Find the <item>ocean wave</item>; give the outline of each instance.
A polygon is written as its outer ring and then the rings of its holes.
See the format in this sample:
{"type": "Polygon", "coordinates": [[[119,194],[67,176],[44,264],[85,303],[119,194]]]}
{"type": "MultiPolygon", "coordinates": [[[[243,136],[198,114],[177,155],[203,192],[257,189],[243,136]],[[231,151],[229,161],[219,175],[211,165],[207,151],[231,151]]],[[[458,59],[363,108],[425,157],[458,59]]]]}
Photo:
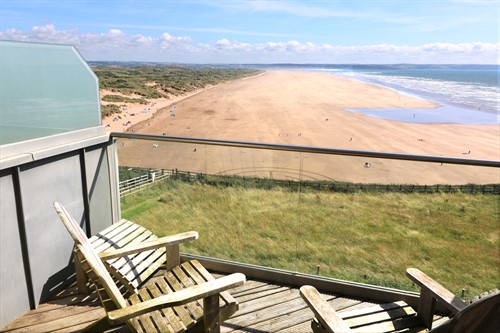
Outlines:
{"type": "Polygon", "coordinates": [[[498,100],[500,89],[498,86],[488,86],[479,84],[475,82],[466,82],[438,80],[420,77],[416,77],[393,75],[385,75],[380,72],[365,72],[345,71],[341,74],[348,77],[393,88],[397,90],[405,91],[435,101],[468,108],[496,114],[500,113],[500,106],[498,100]]]}

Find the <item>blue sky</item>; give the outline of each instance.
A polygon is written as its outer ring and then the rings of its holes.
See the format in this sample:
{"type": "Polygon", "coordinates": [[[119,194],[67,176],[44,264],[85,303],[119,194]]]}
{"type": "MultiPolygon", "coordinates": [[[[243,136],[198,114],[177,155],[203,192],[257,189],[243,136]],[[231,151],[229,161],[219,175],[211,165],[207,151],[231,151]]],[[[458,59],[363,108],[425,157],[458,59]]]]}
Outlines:
{"type": "Polygon", "coordinates": [[[497,64],[499,60],[499,28],[500,0],[413,0],[291,1],[287,0],[231,1],[218,0],[210,1],[138,1],[45,1],[1,0],[0,5],[0,39],[72,44],[76,46],[86,60],[179,62],[184,63],[440,63],[463,64],[497,64]]]}

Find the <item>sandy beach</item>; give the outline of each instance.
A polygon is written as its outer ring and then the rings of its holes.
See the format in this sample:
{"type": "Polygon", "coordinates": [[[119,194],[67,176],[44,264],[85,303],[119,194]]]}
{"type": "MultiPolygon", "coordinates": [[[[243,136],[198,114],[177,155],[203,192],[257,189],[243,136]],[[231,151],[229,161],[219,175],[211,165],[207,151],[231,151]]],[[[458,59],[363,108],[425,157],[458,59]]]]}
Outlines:
{"type": "MultiPolygon", "coordinates": [[[[191,93],[179,96],[171,96],[167,98],[148,99],[149,104],[131,103],[118,103],[102,101],[100,102],[104,105],[111,104],[121,105],[121,112],[113,114],[102,119],[102,125],[106,128],[108,132],[122,132],[133,131],[133,126],[138,124],[151,118],[159,111],[164,109],[168,109],[168,107],[184,99],[185,99],[212,88],[211,86],[206,88],[197,90],[191,93]]],[[[114,92],[104,89],[100,91],[101,100],[105,96],[109,94],[123,96],[130,98],[142,98],[142,96],[136,95],[124,95],[118,92],[114,92]]]]}
{"type": "MultiPolygon", "coordinates": [[[[322,73],[274,71],[254,77],[228,82],[177,100],[154,101],[153,111],[143,114],[147,120],[140,122],[138,116],[127,129],[136,133],[142,133],[195,138],[203,138],[296,145],[466,158],[500,160],[500,128],[496,125],[422,124],[392,121],[370,117],[360,113],[344,111],[348,108],[432,108],[437,106],[431,102],[399,93],[393,90],[338,76],[322,73]]],[[[252,159],[242,158],[242,152],[211,152],[213,160],[193,161],[193,153],[201,154],[203,149],[216,149],[208,147],[180,147],[172,149],[173,144],[162,143],[162,147],[171,146],[166,151],[150,142],[141,143],[123,142],[120,151],[121,164],[131,166],[132,159],[140,160],[143,166],[173,168],[200,172],[227,173],[229,169],[241,174],[253,173],[270,177],[290,178],[305,177],[313,179],[329,179],[353,181],[395,183],[465,183],[469,181],[487,183],[500,181],[497,170],[476,170],[474,178],[468,177],[471,173],[470,168],[448,165],[444,166],[428,163],[415,163],[329,156],[310,157],[295,165],[298,153],[285,157],[282,152],[262,151],[259,158],[264,166],[255,167],[256,152],[251,152],[252,159]],[[232,162],[232,166],[223,157],[224,153],[232,162]],[[180,162],[173,164],[171,158],[180,162]],[[153,160],[150,156],[161,156],[153,160]],[[205,166],[210,164],[210,170],[205,166]]],[[[125,121],[123,116],[120,125],[125,121]]]]}

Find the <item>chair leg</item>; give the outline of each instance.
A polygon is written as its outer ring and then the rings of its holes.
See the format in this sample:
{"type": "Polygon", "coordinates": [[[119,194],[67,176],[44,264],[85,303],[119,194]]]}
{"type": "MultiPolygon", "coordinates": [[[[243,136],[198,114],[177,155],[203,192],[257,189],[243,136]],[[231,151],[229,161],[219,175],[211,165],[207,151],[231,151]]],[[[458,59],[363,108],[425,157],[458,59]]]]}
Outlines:
{"type": "Polygon", "coordinates": [[[75,252],[74,257],[74,261],[76,277],[78,291],[82,294],[88,295],[90,292],[87,284],[88,280],[87,276],[80,261],[75,252]]]}
{"type": "Polygon", "coordinates": [[[179,244],[173,244],[175,245],[167,246],[166,249],[166,272],[170,271],[171,270],[175,267],[180,265],[180,251],[179,244]]]}
{"type": "Polygon", "coordinates": [[[220,315],[219,298],[219,294],[210,296],[203,298],[204,314],[204,331],[212,333],[220,333],[220,315]]]}
{"type": "Polygon", "coordinates": [[[432,294],[422,289],[420,296],[417,314],[417,316],[421,318],[425,327],[431,329],[433,322],[433,318],[436,301],[432,294]]]}

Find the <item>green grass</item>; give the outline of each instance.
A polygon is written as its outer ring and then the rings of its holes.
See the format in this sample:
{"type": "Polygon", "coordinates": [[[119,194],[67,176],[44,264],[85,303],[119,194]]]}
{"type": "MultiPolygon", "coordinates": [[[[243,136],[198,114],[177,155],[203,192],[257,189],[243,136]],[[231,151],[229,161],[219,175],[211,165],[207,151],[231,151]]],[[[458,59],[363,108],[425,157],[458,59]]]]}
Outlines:
{"type": "Polygon", "coordinates": [[[101,105],[101,113],[103,117],[108,116],[115,113],[119,113],[121,111],[119,106],[118,105],[110,104],[108,105],[101,105]]]}
{"type": "Polygon", "coordinates": [[[178,95],[193,91],[210,85],[214,85],[223,82],[257,74],[262,71],[247,69],[221,68],[182,66],[175,66],[137,66],[133,67],[121,66],[98,66],[91,68],[99,79],[101,89],[107,89],[127,95],[136,94],[148,98],[158,98],[163,97],[167,98],[171,95],[178,95]]]}
{"type": "Polygon", "coordinates": [[[142,98],[130,98],[119,95],[107,95],[103,97],[102,100],[108,102],[114,102],[133,103],[148,104],[148,102],[146,99],[142,98]]]}
{"type": "Polygon", "coordinates": [[[455,193],[446,194],[358,193],[335,193],[315,191],[300,193],[281,188],[263,189],[239,187],[223,187],[169,180],[144,191],[121,199],[123,217],[140,223],[160,236],[196,229],[200,234],[200,239],[183,246],[181,250],[185,252],[314,274],[319,264],[320,275],[402,289],[416,290],[405,276],[407,266],[421,269],[458,295],[465,289],[467,298],[487,290],[499,287],[499,196],[455,193]]]}

